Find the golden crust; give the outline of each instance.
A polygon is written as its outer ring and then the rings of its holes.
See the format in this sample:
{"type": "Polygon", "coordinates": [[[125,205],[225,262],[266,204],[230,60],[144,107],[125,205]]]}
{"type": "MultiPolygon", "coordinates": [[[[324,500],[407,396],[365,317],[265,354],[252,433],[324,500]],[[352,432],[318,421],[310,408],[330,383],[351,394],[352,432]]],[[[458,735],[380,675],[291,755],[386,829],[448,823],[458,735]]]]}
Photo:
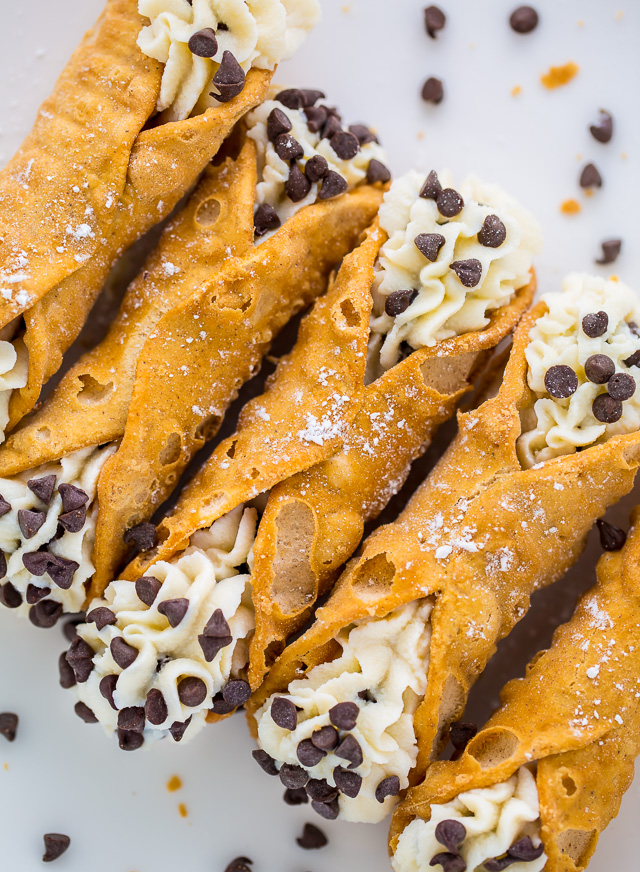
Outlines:
{"type": "Polygon", "coordinates": [[[548,858],[545,872],[580,872],[586,868],[600,833],[617,814],[622,796],[632,781],[635,756],[640,752],[640,524],[636,523],[622,552],[603,555],[598,565],[598,584],[582,597],[570,622],[557,630],[549,650],[538,655],[529,666],[525,678],[508,682],[501,695],[501,706],[456,762],[433,763],[424,782],[410,790],[404,802],[396,809],[391,825],[390,846],[393,852],[400,834],[413,818],[429,819],[431,805],[445,803],[463,791],[493,785],[508,779],[522,764],[537,763],[536,778],[540,803],[541,835],[548,858]]]}

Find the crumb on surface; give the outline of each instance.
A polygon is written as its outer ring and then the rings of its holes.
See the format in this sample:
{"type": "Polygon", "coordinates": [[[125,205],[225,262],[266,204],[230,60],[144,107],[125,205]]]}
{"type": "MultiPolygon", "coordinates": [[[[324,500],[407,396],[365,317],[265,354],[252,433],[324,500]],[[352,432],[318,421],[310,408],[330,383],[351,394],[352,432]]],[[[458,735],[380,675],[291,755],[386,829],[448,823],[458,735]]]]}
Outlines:
{"type": "Polygon", "coordinates": [[[167,781],[166,787],[169,792],[174,792],[178,790],[183,786],[182,781],[179,776],[174,775],[167,781]]]}
{"type": "Polygon", "coordinates": [[[570,61],[562,66],[553,66],[545,73],[541,75],[541,82],[544,87],[551,90],[568,84],[577,74],[579,70],[578,66],[574,61],[570,61]]]}
{"type": "Polygon", "coordinates": [[[515,97],[519,96],[522,92],[522,87],[519,85],[515,85],[511,90],[511,97],[515,97]]]}
{"type": "Polygon", "coordinates": [[[572,198],[566,200],[562,203],[560,207],[560,211],[564,214],[569,215],[578,214],[581,210],[581,206],[579,202],[572,198]]]}
{"type": "Polygon", "coordinates": [[[178,810],[181,817],[186,818],[188,814],[188,811],[186,806],[183,802],[178,805],[178,810]]]}

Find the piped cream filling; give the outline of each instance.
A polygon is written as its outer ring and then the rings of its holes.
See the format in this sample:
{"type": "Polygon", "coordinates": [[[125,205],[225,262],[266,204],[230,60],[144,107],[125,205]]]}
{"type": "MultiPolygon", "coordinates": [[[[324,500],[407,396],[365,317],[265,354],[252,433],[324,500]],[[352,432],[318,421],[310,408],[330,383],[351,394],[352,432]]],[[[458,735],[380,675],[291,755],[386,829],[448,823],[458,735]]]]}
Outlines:
{"type": "Polygon", "coordinates": [[[9,404],[13,390],[25,387],[28,379],[28,352],[22,338],[18,337],[12,341],[0,340],[0,444],[4,441],[6,428],[9,421],[9,404]]]}

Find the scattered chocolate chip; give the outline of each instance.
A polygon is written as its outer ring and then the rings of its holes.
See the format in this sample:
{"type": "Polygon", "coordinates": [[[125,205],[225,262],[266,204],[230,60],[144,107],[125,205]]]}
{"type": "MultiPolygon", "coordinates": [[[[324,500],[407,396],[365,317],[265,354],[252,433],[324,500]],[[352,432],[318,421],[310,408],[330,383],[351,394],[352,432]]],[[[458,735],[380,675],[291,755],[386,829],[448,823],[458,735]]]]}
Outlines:
{"type": "Polygon", "coordinates": [[[600,172],[593,163],[587,163],[583,169],[580,176],[579,183],[582,188],[587,189],[585,188],[601,187],[603,182],[600,172]]]}
{"type": "Polygon", "coordinates": [[[335,171],[330,170],[325,177],[318,193],[318,199],[325,200],[333,198],[346,192],[348,188],[348,184],[345,178],[335,171]]]}
{"type": "Polygon", "coordinates": [[[438,196],[442,193],[442,188],[435,170],[432,170],[428,175],[424,184],[419,194],[421,198],[437,200],[438,196]]]}
{"type": "Polygon", "coordinates": [[[391,174],[388,168],[383,163],[376,159],[371,159],[368,166],[367,173],[367,184],[386,183],[391,179],[391,174]]]}
{"type": "Polygon", "coordinates": [[[265,751],[260,749],[252,751],[252,758],[256,761],[263,771],[272,776],[278,775],[278,769],[274,758],[265,751]]]}
{"type": "Polygon", "coordinates": [[[140,733],[144,732],[145,726],[145,708],[138,706],[129,706],[120,710],[118,716],[118,729],[125,731],[130,731],[140,733]]]}
{"type": "Polygon", "coordinates": [[[169,731],[172,737],[175,742],[180,742],[182,739],[187,729],[191,722],[192,718],[191,715],[186,721],[182,722],[173,722],[169,728],[169,731]]]}
{"type": "Polygon", "coordinates": [[[303,828],[303,832],[301,836],[296,839],[297,844],[302,848],[306,850],[310,850],[323,848],[328,844],[328,840],[324,833],[319,828],[312,824],[306,823],[303,828]]]}
{"type": "Polygon", "coordinates": [[[59,514],[58,521],[67,532],[74,533],[79,532],[83,527],[86,521],[87,512],[85,507],[80,508],[60,515],[59,514]]]}
{"type": "Polygon", "coordinates": [[[284,786],[291,789],[297,789],[304,788],[309,778],[308,774],[304,768],[294,764],[283,764],[278,773],[281,781],[284,786]]]}
{"type": "Polygon", "coordinates": [[[252,872],[251,868],[250,868],[253,862],[251,859],[244,857],[237,857],[230,862],[224,872],[252,872]]]}
{"type": "Polygon", "coordinates": [[[466,747],[468,743],[478,733],[478,728],[476,724],[471,722],[466,722],[458,721],[452,723],[450,727],[450,740],[453,746],[456,751],[463,751],[466,747]]]}
{"type": "Polygon", "coordinates": [[[419,251],[431,262],[435,262],[442,247],[446,241],[443,235],[436,233],[421,233],[415,237],[414,242],[419,251]]]}
{"type": "Polygon", "coordinates": [[[27,586],[25,598],[28,604],[33,605],[48,596],[51,592],[51,587],[39,587],[30,582],[27,586]]]}
{"type": "Polygon", "coordinates": [[[546,373],[544,380],[545,386],[549,394],[555,398],[566,398],[574,394],[578,387],[578,378],[572,367],[565,365],[556,365],[549,368],[546,373]]]}
{"type": "Polygon", "coordinates": [[[349,132],[356,136],[361,147],[371,142],[378,142],[378,140],[374,133],[364,124],[353,124],[348,127],[349,132]]]}
{"type": "Polygon", "coordinates": [[[0,733],[7,741],[12,742],[15,740],[20,717],[14,713],[10,712],[2,712],[0,715],[0,733]]]}
{"type": "Polygon", "coordinates": [[[356,703],[350,702],[341,702],[332,707],[329,711],[329,717],[332,724],[336,727],[341,730],[349,731],[354,729],[360,712],[360,708],[356,703]]]}
{"type": "Polygon", "coordinates": [[[276,139],[274,143],[274,149],[279,158],[285,162],[296,160],[304,156],[304,150],[301,144],[289,133],[282,133],[276,139]]]}
{"type": "Polygon", "coordinates": [[[174,628],[179,625],[187,613],[189,606],[189,600],[185,598],[176,598],[160,602],[157,607],[158,612],[166,617],[171,627],[174,628]]]}
{"type": "Polygon", "coordinates": [[[466,837],[467,833],[465,826],[459,821],[452,819],[448,819],[439,822],[435,830],[435,837],[438,842],[446,847],[449,852],[454,853],[459,853],[459,850],[466,837]]]}
{"type": "Polygon", "coordinates": [[[424,83],[421,93],[423,101],[436,105],[442,102],[444,95],[444,89],[442,80],[431,75],[424,83]]]}
{"type": "Polygon", "coordinates": [[[273,701],[271,706],[270,713],[273,720],[276,725],[283,729],[291,731],[295,730],[297,723],[297,711],[295,706],[292,701],[283,697],[276,697],[273,701]]]}
{"type": "Polygon", "coordinates": [[[152,606],[161,588],[161,582],[153,576],[142,576],[135,583],[136,596],[146,605],[150,607],[152,606]]]}
{"type": "Polygon", "coordinates": [[[424,9],[424,14],[425,28],[428,35],[433,39],[437,38],[437,33],[445,27],[446,21],[445,13],[438,7],[434,5],[430,5],[424,9]]]}
{"type": "Polygon", "coordinates": [[[275,100],[288,108],[292,110],[301,109],[304,107],[304,97],[303,92],[299,89],[292,88],[283,90],[276,95],[275,100]]]}
{"type": "Polygon", "coordinates": [[[221,716],[226,716],[234,711],[234,706],[223,699],[222,694],[219,694],[213,698],[211,712],[216,715],[221,716]]]}
{"type": "Polygon", "coordinates": [[[532,6],[524,5],[515,9],[510,16],[509,22],[512,30],[519,34],[527,34],[533,31],[537,26],[539,22],[539,16],[537,11],[532,6]]]}
{"type": "Polygon", "coordinates": [[[350,761],[349,769],[356,769],[363,761],[363,755],[361,747],[358,742],[353,736],[349,734],[342,740],[334,752],[337,757],[350,761]]]}
{"type": "Polygon", "coordinates": [[[218,93],[210,92],[210,96],[212,96],[218,101],[224,103],[228,102],[242,92],[245,84],[245,73],[235,57],[230,51],[225,50],[219,67],[213,79],[214,86],[218,89],[218,93]]]}
{"type": "Polygon", "coordinates": [[[303,766],[307,768],[311,768],[315,766],[326,756],[326,752],[318,748],[312,743],[311,739],[305,739],[299,743],[296,751],[298,759],[303,766]]]}
{"type": "Polygon", "coordinates": [[[346,796],[350,798],[356,798],[360,791],[362,784],[362,776],[355,772],[350,771],[340,766],[336,766],[333,771],[333,778],[338,789],[346,796]]]}
{"type": "Polygon", "coordinates": [[[604,551],[618,551],[622,549],[626,541],[627,535],[623,530],[609,523],[603,519],[598,519],[596,523],[599,533],[601,546],[604,551]]]}
{"type": "Polygon", "coordinates": [[[449,852],[440,852],[431,859],[429,866],[434,866],[441,865],[444,872],[466,872],[467,866],[466,862],[462,856],[458,854],[453,854],[449,852]]]}
{"type": "Polygon", "coordinates": [[[35,627],[46,629],[53,627],[57,623],[63,612],[62,604],[51,600],[45,599],[32,606],[29,612],[29,620],[35,627]]]}
{"type": "Polygon", "coordinates": [[[286,194],[291,201],[295,203],[302,201],[308,194],[311,188],[311,184],[295,162],[291,165],[288,178],[285,184],[285,190],[286,194]]]}
{"type": "Polygon", "coordinates": [[[59,858],[70,847],[70,837],[64,834],[52,833],[44,834],[44,840],[45,852],[42,858],[43,862],[50,862],[59,858]]]}
{"type": "Polygon", "coordinates": [[[75,672],[67,660],[65,651],[60,656],[58,661],[59,679],[59,683],[63,689],[69,689],[76,685],[76,681],[75,672]]]}
{"type": "Polygon", "coordinates": [[[136,659],[139,653],[138,649],[128,643],[120,636],[116,636],[111,640],[110,647],[110,652],[116,664],[124,670],[130,666],[136,659]]]}
{"type": "Polygon", "coordinates": [[[46,572],[55,584],[61,589],[66,590],[72,587],[73,577],[79,565],[76,561],[50,554],[49,557],[46,572]]]}
{"type": "Polygon", "coordinates": [[[117,732],[119,746],[122,751],[134,751],[139,749],[144,744],[144,738],[142,733],[132,731],[128,731],[119,729],[117,732]]]}
{"type": "Polygon", "coordinates": [[[89,497],[85,491],[74,485],[66,483],[61,483],[58,488],[62,501],[63,512],[70,512],[83,506],[89,501],[89,497]]]}
{"type": "Polygon", "coordinates": [[[207,688],[205,682],[200,678],[193,676],[188,676],[181,680],[178,685],[178,696],[182,704],[188,707],[196,707],[201,705],[207,697],[207,688]]]}
{"type": "Polygon", "coordinates": [[[601,143],[607,143],[611,140],[613,133],[613,119],[611,115],[608,111],[601,109],[600,112],[600,119],[598,123],[590,126],[589,129],[594,138],[601,143]]]}
{"type": "Polygon", "coordinates": [[[506,238],[506,228],[504,224],[497,215],[491,214],[486,217],[480,230],[477,235],[478,241],[485,247],[498,248],[503,244],[506,238]]]}
{"type": "Polygon", "coordinates": [[[208,58],[213,58],[218,50],[218,44],[215,32],[212,28],[208,27],[198,31],[191,36],[188,42],[188,46],[191,53],[199,57],[208,58]]]}
{"type": "Polygon", "coordinates": [[[0,495],[0,517],[6,514],[11,511],[11,506],[9,502],[5,500],[3,496],[0,495]]]}
{"type": "Polygon", "coordinates": [[[480,283],[482,276],[482,266],[480,261],[474,257],[466,260],[455,261],[450,264],[450,269],[455,272],[462,285],[468,288],[476,287],[480,283]]]}
{"type": "Polygon", "coordinates": [[[332,751],[338,744],[339,740],[339,735],[337,730],[333,727],[327,725],[313,732],[310,738],[315,747],[326,752],[332,751]]]}
{"type": "Polygon", "coordinates": [[[52,474],[35,479],[32,479],[27,482],[27,487],[43,502],[48,505],[50,503],[57,480],[57,476],[52,474]]]}
{"type": "Polygon", "coordinates": [[[75,714],[86,723],[92,724],[98,722],[98,719],[90,708],[83,702],[80,701],[75,704],[74,708],[75,714]]]}
{"type": "Polygon", "coordinates": [[[317,801],[323,803],[331,803],[338,795],[338,788],[330,786],[325,779],[315,779],[311,778],[308,782],[305,789],[307,794],[311,800],[317,801]]]}
{"type": "Polygon", "coordinates": [[[617,400],[624,401],[628,400],[634,395],[636,388],[636,382],[632,375],[624,373],[619,373],[612,375],[608,382],[607,389],[610,396],[617,400]]]}
{"type": "Polygon", "coordinates": [[[621,251],[622,245],[622,239],[609,239],[611,240],[606,240],[601,243],[602,253],[602,257],[595,260],[595,263],[602,265],[607,265],[613,263],[618,257],[621,251]]]}
{"type": "Polygon", "coordinates": [[[336,820],[339,814],[339,803],[337,798],[327,803],[314,800],[311,802],[311,806],[314,811],[326,820],[336,820]]]}
{"type": "Polygon", "coordinates": [[[19,527],[25,539],[30,539],[36,534],[46,521],[46,512],[20,509],[17,515],[19,527]]]}
{"type": "Polygon", "coordinates": [[[278,229],[281,225],[281,221],[274,207],[267,203],[262,203],[256,210],[254,214],[254,228],[255,236],[259,238],[267,234],[269,231],[278,229]]]}
{"type": "Polygon", "coordinates": [[[582,320],[582,328],[585,334],[591,338],[596,338],[605,334],[608,328],[609,319],[607,313],[603,311],[598,312],[585,315],[582,320]]]}
{"type": "Polygon", "coordinates": [[[602,423],[609,424],[617,422],[621,418],[623,411],[622,402],[613,398],[607,392],[595,398],[592,407],[592,411],[595,418],[602,423]]]}
{"type": "Polygon", "coordinates": [[[411,290],[401,290],[390,293],[385,300],[385,313],[391,317],[395,317],[403,313],[411,304],[418,294],[417,290],[409,289],[411,290]]]}
{"type": "Polygon", "coordinates": [[[0,602],[6,607],[12,609],[20,607],[23,601],[22,595],[19,592],[11,582],[6,582],[4,585],[0,586],[0,602]]]}
{"type": "Polygon", "coordinates": [[[586,378],[593,383],[598,384],[606,384],[615,372],[615,364],[607,355],[601,354],[596,354],[590,356],[585,362],[584,366],[586,378]]]}
{"type": "Polygon", "coordinates": [[[108,701],[112,708],[117,711],[118,709],[117,705],[115,704],[113,695],[116,687],[118,676],[114,674],[109,674],[102,678],[99,684],[99,690],[102,696],[108,701]]]}
{"type": "Polygon", "coordinates": [[[126,545],[134,545],[138,552],[143,552],[153,548],[156,543],[156,530],[154,525],[149,522],[142,522],[125,531],[123,538],[126,545]]]}
{"type": "Polygon", "coordinates": [[[105,626],[116,624],[117,620],[115,613],[106,607],[97,607],[89,612],[86,616],[86,623],[95,623],[98,631],[102,630],[105,626]]]}
{"type": "Polygon", "coordinates": [[[314,183],[318,182],[326,177],[329,171],[328,162],[322,155],[315,155],[306,162],[305,169],[305,174],[310,182],[314,183]]]}
{"type": "Polygon", "coordinates": [[[360,150],[360,145],[358,139],[354,134],[347,131],[340,131],[332,136],[330,140],[330,145],[333,150],[340,160],[347,161],[353,159],[360,150]]]}
{"type": "Polygon", "coordinates": [[[286,804],[292,806],[296,806],[309,803],[309,799],[304,788],[293,789],[287,788],[284,793],[283,799],[286,804]]]}
{"type": "Polygon", "coordinates": [[[383,779],[378,785],[375,792],[376,799],[379,803],[383,803],[387,797],[393,796],[397,796],[400,791],[400,784],[399,777],[394,775],[383,779]]]}
{"type": "Polygon", "coordinates": [[[168,708],[164,696],[160,690],[156,688],[152,688],[148,693],[146,698],[144,711],[146,718],[152,725],[157,726],[165,722],[168,716],[168,708]]]}
{"type": "Polygon", "coordinates": [[[321,131],[326,123],[328,118],[328,113],[326,107],[320,106],[310,106],[305,109],[305,114],[307,121],[307,128],[313,133],[317,133],[321,131]]]}
{"type": "Polygon", "coordinates": [[[245,704],[249,699],[251,695],[251,689],[249,683],[243,680],[236,679],[228,682],[222,692],[224,701],[236,708],[245,704]]]}
{"type": "Polygon", "coordinates": [[[464,207],[464,201],[462,197],[458,192],[451,188],[445,188],[438,194],[436,202],[438,210],[444,217],[453,217],[459,214],[464,207]]]}

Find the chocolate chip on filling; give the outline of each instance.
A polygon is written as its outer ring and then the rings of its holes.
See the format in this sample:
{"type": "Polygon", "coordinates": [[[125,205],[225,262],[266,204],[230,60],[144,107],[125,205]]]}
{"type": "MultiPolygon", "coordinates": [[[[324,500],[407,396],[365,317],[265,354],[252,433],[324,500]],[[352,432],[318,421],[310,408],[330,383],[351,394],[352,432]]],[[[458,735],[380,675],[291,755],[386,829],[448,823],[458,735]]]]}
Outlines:
{"type": "Polygon", "coordinates": [[[555,398],[567,398],[575,393],[578,388],[578,378],[574,370],[569,365],[556,365],[549,368],[546,373],[544,379],[545,386],[549,394],[555,398]]]}
{"type": "Polygon", "coordinates": [[[213,85],[218,89],[218,93],[211,91],[209,95],[219,102],[225,103],[230,101],[241,93],[244,88],[245,82],[245,75],[244,71],[233,54],[229,51],[225,50],[219,67],[213,79],[213,85]]]}
{"type": "Polygon", "coordinates": [[[451,269],[457,276],[462,285],[468,288],[476,287],[480,283],[482,276],[482,266],[479,260],[475,258],[471,258],[466,260],[455,261],[450,264],[451,269]]]}
{"type": "Polygon", "coordinates": [[[281,221],[274,207],[267,203],[262,203],[256,210],[254,214],[254,229],[255,235],[258,239],[273,230],[277,230],[281,225],[281,221]]]}
{"type": "Polygon", "coordinates": [[[203,652],[206,661],[211,662],[220,651],[232,643],[233,639],[229,625],[225,618],[221,609],[216,609],[206,625],[202,634],[198,636],[198,640],[203,652]]]}
{"type": "Polygon", "coordinates": [[[501,246],[506,239],[507,234],[505,225],[496,214],[491,214],[486,217],[480,230],[477,235],[478,240],[483,247],[497,248],[501,246]]]}
{"type": "Polygon", "coordinates": [[[613,399],[623,401],[630,399],[634,395],[636,388],[636,383],[634,378],[630,374],[622,373],[616,373],[609,378],[607,385],[608,393],[613,399]]]}
{"type": "Polygon", "coordinates": [[[0,494],[0,518],[6,514],[11,511],[11,506],[9,502],[0,494]]]}
{"type": "Polygon", "coordinates": [[[304,156],[304,150],[301,144],[289,133],[280,133],[273,142],[274,148],[279,158],[285,162],[294,161],[304,156]]]}
{"type": "Polygon", "coordinates": [[[369,163],[367,171],[367,183],[372,184],[381,183],[385,184],[391,180],[391,174],[388,168],[380,161],[374,158],[369,163]]]}
{"type": "Polygon", "coordinates": [[[585,315],[582,320],[582,328],[584,333],[591,338],[597,338],[603,335],[607,332],[609,321],[607,313],[603,311],[598,312],[585,315]]]}
{"type": "Polygon", "coordinates": [[[464,207],[464,201],[462,197],[458,192],[451,188],[446,188],[441,190],[437,197],[436,202],[437,208],[441,215],[449,218],[457,216],[461,212],[464,207]]]}
{"type": "MultiPolygon", "coordinates": [[[[291,201],[295,203],[304,200],[309,193],[311,188],[311,184],[307,177],[302,172],[298,166],[294,161],[291,165],[288,178],[285,184],[285,190],[286,194],[291,201]]],[[[325,185],[323,184],[319,197],[322,195],[325,185]]],[[[346,190],[346,180],[344,189],[346,190]]],[[[326,178],[328,179],[329,173],[326,178]]]]}
{"type": "Polygon", "coordinates": [[[55,487],[57,479],[56,475],[52,474],[33,479],[27,480],[27,487],[44,503],[48,505],[50,503],[55,487]]]}
{"type": "Polygon", "coordinates": [[[414,242],[418,250],[431,262],[435,262],[441,249],[446,241],[445,237],[441,234],[435,233],[421,233],[415,237],[414,242]]]}
{"type": "Polygon", "coordinates": [[[395,317],[403,313],[411,304],[418,295],[418,290],[410,289],[412,290],[401,290],[392,292],[386,297],[385,304],[385,311],[388,316],[395,317]]]}
{"type": "Polygon", "coordinates": [[[116,624],[117,618],[114,612],[110,609],[106,607],[97,607],[89,612],[86,616],[86,623],[95,623],[98,630],[102,630],[105,626],[116,624]]]}
{"type": "Polygon", "coordinates": [[[360,708],[356,703],[350,702],[342,702],[333,706],[329,711],[329,718],[332,724],[340,730],[349,731],[354,729],[360,712],[360,708]]]}
{"type": "Polygon", "coordinates": [[[321,155],[314,155],[305,163],[305,174],[311,183],[315,183],[320,181],[326,177],[329,171],[329,166],[327,160],[321,155]]]}
{"type": "Polygon", "coordinates": [[[623,411],[623,406],[621,401],[610,396],[607,392],[596,397],[592,405],[593,416],[602,423],[609,424],[617,422],[622,417],[623,411]]]}
{"type": "Polygon", "coordinates": [[[38,532],[45,522],[47,517],[46,512],[34,510],[20,509],[17,514],[18,524],[24,538],[29,539],[33,537],[38,532]]]}
{"type": "Polygon", "coordinates": [[[615,372],[615,365],[611,358],[603,354],[596,354],[590,356],[586,361],[584,365],[585,374],[588,380],[596,384],[606,384],[615,372]]]}
{"type": "Polygon", "coordinates": [[[443,190],[441,186],[436,172],[432,169],[429,173],[419,194],[420,198],[437,200],[438,197],[443,190]]]}
{"type": "Polygon", "coordinates": [[[218,44],[215,32],[212,27],[206,27],[193,34],[189,39],[188,46],[191,53],[199,57],[208,58],[213,58],[218,50],[218,44]]]}
{"type": "Polygon", "coordinates": [[[484,865],[487,872],[501,872],[509,866],[517,862],[532,862],[540,857],[544,851],[544,847],[542,843],[535,847],[530,836],[526,836],[516,842],[509,848],[504,856],[500,858],[495,858],[485,861],[484,865]]]}
{"type": "Polygon", "coordinates": [[[153,605],[161,588],[161,582],[157,579],[151,576],[144,576],[135,581],[135,588],[138,598],[146,605],[150,607],[153,605]]]}
{"type": "Polygon", "coordinates": [[[157,607],[157,611],[166,617],[171,627],[174,628],[179,625],[187,613],[189,606],[189,600],[185,598],[176,598],[163,601],[157,607]]]}
{"type": "Polygon", "coordinates": [[[398,776],[394,776],[385,777],[378,785],[375,792],[375,798],[379,803],[383,803],[388,797],[397,796],[400,791],[400,782],[398,776]]]}
{"type": "Polygon", "coordinates": [[[333,135],[330,141],[330,145],[336,154],[340,159],[345,161],[352,160],[360,150],[360,144],[357,137],[354,134],[347,131],[341,131],[333,135]]]}
{"type": "MultiPolygon", "coordinates": [[[[270,711],[271,716],[276,725],[284,729],[291,731],[295,730],[297,723],[297,710],[294,703],[284,697],[276,697],[273,701],[270,711]]],[[[322,745],[314,742],[317,748],[322,748],[322,745]]],[[[313,736],[310,740],[313,742],[313,736]]]]}
{"type": "MultiPolygon", "coordinates": [[[[125,544],[132,545],[140,552],[143,552],[153,548],[156,543],[156,530],[154,525],[149,522],[141,522],[128,529],[125,533],[123,537],[125,544]]],[[[64,497],[63,499],[63,507],[64,505],[64,497]]]]}
{"type": "Polygon", "coordinates": [[[626,533],[621,529],[609,523],[603,519],[598,519],[596,523],[599,533],[601,547],[606,551],[618,551],[622,549],[626,541],[627,537],[626,533]]]}
{"type": "Polygon", "coordinates": [[[335,171],[329,170],[323,181],[317,197],[321,200],[331,199],[346,192],[348,188],[348,184],[345,178],[335,171]]]}

